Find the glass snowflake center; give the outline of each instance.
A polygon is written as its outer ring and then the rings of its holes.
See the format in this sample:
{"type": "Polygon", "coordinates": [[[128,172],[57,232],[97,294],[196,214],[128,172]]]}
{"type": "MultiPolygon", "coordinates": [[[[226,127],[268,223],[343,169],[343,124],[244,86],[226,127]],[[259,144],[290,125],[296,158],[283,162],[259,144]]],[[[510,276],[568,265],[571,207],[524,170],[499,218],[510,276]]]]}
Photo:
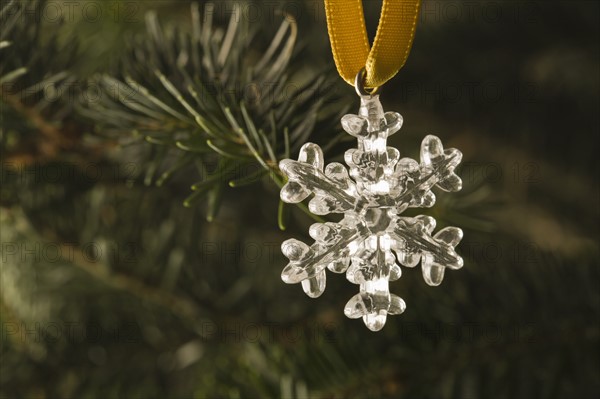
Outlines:
{"type": "Polygon", "coordinates": [[[364,222],[370,233],[371,234],[376,235],[384,232],[390,228],[390,227],[395,221],[396,216],[392,208],[367,208],[364,212],[363,219],[364,217],[364,222]]]}
{"type": "Polygon", "coordinates": [[[426,284],[434,286],[441,284],[446,268],[457,269],[463,266],[463,259],[453,250],[462,237],[462,231],[455,227],[447,227],[432,235],[436,222],[431,216],[400,217],[407,208],[426,208],[435,205],[435,196],[431,190],[436,187],[444,191],[459,191],[463,183],[454,171],[463,156],[457,149],[444,149],[440,139],[429,134],[422,142],[420,162],[410,158],[401,158],[398,149],[387,146],[387,138],[402,127],[402,117],[397,112],[384,112],[377,96],[361,97],[361,105],[358,115],[345,115],[341,120],[344,130],[358,139],[357,148],[347,150],[344,159],[349,169],[336,161],[325,166],[323,152],[317,144],[307,143],[300,150],[298,161],[287,159],[280,161],[280,169],[288,177],[288,181],[281,191],[281,199],[288,203],[298,203],[313,195],[308,205],[310,212],[319,215],[342,213],[346,216],[339,222],[314,223],[308,232],[315,241],[311,246],[293,238],[282,243],[282,252],[290,261],[281,274],[283,281],[290,284],[301,283],[305,293],[311,297],[318,297],[324,292],[326,281],[326,269],[336,273],[345,273],[349,281],[360,286],[359,292],[347,302],[344,312],[350,318],[361,318],[370,330],[378,331],[385,325],[387,315],[401,314],[406,306],[401,298],[389,292],[389,282],[401,277],[400,265],[413,268],[420,262],[426,284]]]}

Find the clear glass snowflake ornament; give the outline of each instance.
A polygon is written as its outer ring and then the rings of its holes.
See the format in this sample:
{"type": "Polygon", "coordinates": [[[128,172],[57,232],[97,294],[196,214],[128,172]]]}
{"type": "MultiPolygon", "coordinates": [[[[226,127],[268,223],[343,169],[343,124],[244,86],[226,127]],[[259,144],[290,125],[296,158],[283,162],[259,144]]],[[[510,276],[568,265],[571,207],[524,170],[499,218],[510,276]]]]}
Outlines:
{"type": "Polygon", "coordinates": [[[323,153],[318,145],[309,142],[301,148],[298,161],[287,159],[281,161],[279,167],[289,179],[279,194],[285,203],[299,203],[314,194],[308,205],[311,212],[317,215],[336,213],[345,214],[340,222],[314,223],[308,231],[315,242],[310,246],[296,239],[285,240],[282,245],[282,252],[290,261],[281,274],[283,281],[290,284],[301,283],[305,294],[314,298],[323,294],[326,283],[326,268],[335,273],[345,273],[349,281],[360,286],[359,292],[347,302],[343,313],[350,318],[361,318],[371,331],[378,331],[384,326],[387,316],[401,314],[406,306],[402,298],[389,292],[389,282],[401,277],[401,266],[414,267],[420,262],[424,279],[431,287],[441,284],[446,268],[457,269],[463,267],[463,260],[455,251],[455,247],[462,238],[462,230],[456,227],[447,227],[433,234],[436,222],[431,216],[404,217],[400,215],[408,208],[428,208],[435,204],[434,186],[448,192],[461,190],[462,181],[453,171],[463,156],[457,149],[444,149],[439,138],[429,135],[422,140],[420,162],[410,158],[401,158],[396,148],[386,146],[387,138],[399,130],[403,120],[400,114],[395,112],[384,112],[377,95],[361,96],[359,115],[345,115],[341,121],[344,130],[358,139],[358,147],[345,152],[345,161],[349,168],[336,162],[325,165],[323,153]]]}

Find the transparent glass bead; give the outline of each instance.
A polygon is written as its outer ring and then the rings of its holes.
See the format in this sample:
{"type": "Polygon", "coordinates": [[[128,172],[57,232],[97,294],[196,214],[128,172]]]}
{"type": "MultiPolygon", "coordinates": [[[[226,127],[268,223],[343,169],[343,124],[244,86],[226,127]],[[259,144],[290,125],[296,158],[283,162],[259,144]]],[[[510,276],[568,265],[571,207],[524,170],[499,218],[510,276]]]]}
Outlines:
{"type": "Polygon", "coordinates": [[[389,282],[401,277],[401,266],[414,267],[420,263],[425,282],[432,286],[439,285],[443,280],[445,269],[460,269],[464,260],[454,251],[462,236],[462,231],[455,227],[447,227],[434,234],[436,220],[429,216],[404,217],[400,215],[408,208],[425,208],[433,206],[436,198],[432,190],[435,186],[445,192],[460,191],[463,182],[454,172],[463,155],[457,149],[444,149],[440,139],[429,134],[422,142],[419,162],[410,158],[401,158],[399,150],[386,145],[388,137],[401,129],[403,119],[399,113],[384,112],[377,96],[362,97],[358,115],[345,115],[341,121],[343,129],[358,140],[357,148],[347,150],[344,158],[349,169],[336,161],[325,166],[323,152],[317,144],[307,143],[301,148],[298,161],[287,159],[281,161],[279,167],[289,180],[281,191],[281,199],[288,203],[298,203],[313,195],[308,204],[310,211],[321,216],[333,213],[345,214],[340,222],[314,223],[308,232],[315,241],[311,246],[295,239],[286,240],[282,245],[282,252],[290,261],[281,274],[283,281],[290,284],[301,283],[305,293],[311,297],[319,297],[326,287],[326,269],[336,273],[344,273],[351,283],[359,285],[359,293],[352,297],[345,306],[344,312],[348,318],[362,318],[369,330],[378,331],[383,327],[388,315],[399,315],[407,308],[403,299],[389,292],[389,282]]]}

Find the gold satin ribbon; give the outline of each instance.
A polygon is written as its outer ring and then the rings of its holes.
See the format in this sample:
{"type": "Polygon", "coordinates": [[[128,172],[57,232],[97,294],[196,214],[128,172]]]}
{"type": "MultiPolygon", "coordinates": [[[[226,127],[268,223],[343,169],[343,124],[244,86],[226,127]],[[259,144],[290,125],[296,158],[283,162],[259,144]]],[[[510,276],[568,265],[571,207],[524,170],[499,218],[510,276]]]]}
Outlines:
{"type": "Polygon", "coordinates": [[[357,74],[364,67],[366,71],[365,88],[375,88],[381,86],[395,75],[405,63],[412,46],[420,4],[420,0],[383,0],[382,9],[375,39],[370,48],[363,12],[362,0],[324,0],[329,35],[334,59],[339,74],[349,84],[354,85],[357,74]]]}

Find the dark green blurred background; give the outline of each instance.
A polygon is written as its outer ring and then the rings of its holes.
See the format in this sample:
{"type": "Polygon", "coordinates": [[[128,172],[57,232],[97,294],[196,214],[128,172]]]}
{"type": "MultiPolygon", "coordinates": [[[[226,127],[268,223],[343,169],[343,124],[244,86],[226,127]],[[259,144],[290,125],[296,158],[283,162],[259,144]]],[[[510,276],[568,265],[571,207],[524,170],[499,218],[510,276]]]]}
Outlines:
{"type": "MultiPolygon", "coordinates": [[[[343,277],[329,273],[327,291],[316,301],[305,296],[299,286],[286,286],[279,277],[287,260],[280,254],[279,243],[292,237],[308,241],[308,226],[315,221],[296,207],[286,208],[287,230],[278,230],[278,187],[268,177],[241,188],[225,187],[188,207],[182,205],[199,173],[191,168],[179,168],[172,178],[158,184],[154,177],[175,165],[159,134],[182,134],[178,126],[155,125],[156,140],[140,139],[135,126],[116,123],[112,115],[91,114],[77,96],[51,101],[56,75],[77,93],[100,72],[122,79],[129,73],[155,89],[136,48],[151,42],[152,23],[146,26],[146,12],[154,9],[161,24],[190,32],[189,1],[48,2],[34,21],[42,25],[38,34],[31,34],[31,20],[19,19],[15,29],[0,28],[14,44],[0,51],[2,168],[1,197],[1,302],[2,344],[0,366],[0,398],[596,398],[600,393],[600,279],[598,267],[599,20],[600,8],[596,1],[427,1],[423,3],[412,52],[405,67],[382,91],[384,108],[403,114],[404,128],[389,141],[405,156],[417,157],[420,140],[430,132],[463,152],[463,192],[440,195],[437,205],[423,212],[438,219],[438,227],[455,224],[466,234],[457,251],[466,259],[464,269],[447,273],[441,287],[427,287],[418,270],[408,269],[390,288],[408,303],[405,313],[389,318],[383,331],[373,334],[359,321],[345,318],[342,307],[357,289],[343,277]],[[39,81],[46,84],[35,100],[16,101],[16,93],[39,81]],[[29,71],[20,78],[3,79],[21,66],[29,71]],[[206,218],[218,204],[212,223],[206,218]]],[[[248,47],[262,53],[282,22],[281,10],[296,17],[299,38],[289,68],[288,86],[320,76],[328,84],[326,105],[310,110],[317,97],[293,112],[323,116],[308,138],[326,146],[326,161],[342,160],[343,151],[356,145],[352,140],[337,140],[339,112],[358,110],[358,97],[336,76],[330,52],[321,0],[241,3],[241,17],[255,34],[248,47]]],[[[217,2],[214,24],[226,29],[233,3],[217,2]]],[[[364,1],[369,30],[375,31],[381,2],[364,1]]],[[[152,94],[164,102],[174,100],[158,89],[152,94]]],[[[164,75],[177,79],[165,60],[164,75]]]]}

